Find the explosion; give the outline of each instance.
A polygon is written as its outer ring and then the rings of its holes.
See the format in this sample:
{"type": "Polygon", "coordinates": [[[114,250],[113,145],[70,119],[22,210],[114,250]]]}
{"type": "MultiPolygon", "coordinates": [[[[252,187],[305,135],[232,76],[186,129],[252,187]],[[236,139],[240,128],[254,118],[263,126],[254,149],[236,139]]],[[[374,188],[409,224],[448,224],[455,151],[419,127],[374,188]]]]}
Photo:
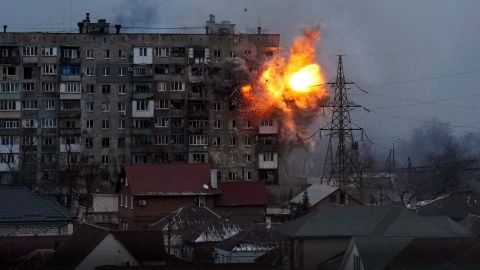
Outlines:
{"type": "Polygon", "coordinates": [[[297,37],[292,43],[288,59],[280,55],[276,55],[264,64],[256,81],[241,87],[241,92],[247,105],[258,118],[267,118],[273,116],[278,116],[284,129],[282,133],[288,138],[292,139],[302,134],[301,129],[299,125],[304,124],[307,118],[304,113],[318,110],[321,104],[327,97],[327,92],[325,88],[325,78],[320,65],[315,62],[315,43],[319,40],[320,36],[318,29],[312,28],[303,32],[301,36],[297,37]]]}

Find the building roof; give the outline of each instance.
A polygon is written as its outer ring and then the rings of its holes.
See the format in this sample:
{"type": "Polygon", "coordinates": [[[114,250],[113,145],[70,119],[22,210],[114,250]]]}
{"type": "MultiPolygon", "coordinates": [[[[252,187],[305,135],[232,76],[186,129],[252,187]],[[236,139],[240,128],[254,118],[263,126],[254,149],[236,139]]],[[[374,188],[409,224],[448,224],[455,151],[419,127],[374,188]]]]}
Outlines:
{"type": "Polygon", "coordinates": [[[231,251],[268,251],[280,246],[282,242],[283,238],[279,233],[271,228],[267,228],[265,224],[256,224],[251,226],[247,229],[215,245],[216,248],[231,251]]]}
{"type": "Polygon", "coordinates": [[[480,236],[480,216],[470,214],[459,223],[462,225],[473,233],[477,235],[478,236],[480,236]]]}
{"type": "Polygon", "coordinates": [[[64,235],[60,236],[16,236],[0,237],[0,262],[2,262],[14,260],[26,255],[36,250],[40,249],[44,250],[49,249],[53,250],[70,236],[64,235]]]}
{"type": "Polygon", "coordinates": [[[480,261],[480,239],[476,238],[419,238],[413,240],[387,265],[385,269],[395,270],[406,269],[413,270],[420,269],[424,270],[451,269],[479,269],[480,261]]]}
{"type": "Polygon", "coordinates": [[[125,168],[128,181],[128,185],[133,195],[150,196],[178,196],[201,195],[207,195],[218,194],[217,190],[212,188],[210,184],[210,168],[209,164],[200,163],[190,164],[177,162],[175,163],[136,165],[130,165],[125,168]]]}
{"type": "Polygon", "coordinates": [[[219,189],[221,190],[222,194],[215,206],[266,206],[268,202],[267,203],[267,198],[265,186],[263,183],[247,181],[235,181],[231,182],[219,182],[219,189]]]}
{"type": "MultiPolygon", "coordinates": [[[[334,187],[329,185],[323,184],[314,184],[312,185],[306,189],[307,191],[308,196],[311,207],[312,206],[316,204],[322,200],[326,198],[337,190],[338,190],[338,187],[334,187]]],[[[290,203],[301,204],[303,203],[303,199],[305,191],[300,192],[297,196],[290,200],[290,203]]]]}
{"type": "Polygon", "coordinates": [[[355,246],[359,254],[361,260],[365,269],[384,269],[387,264],[396,256],[412,241],[411,237],[404,238],[392,237],[386,237],[383,236],[379,237],[356,237],[352,238],[352,242],[355,246]]]}
{"type": "Polygon", "coordinates": [[[446,215],[457,221],[464,219],[469,214],[480,215],[480,193],[468,192],[459,192],[434,201],[430,203],[420,207],[416,209],[417,213],[425,215],[446,215]]]}
{"type": "Polygon", "coordinates": [[[106,236],[110,234],[123,245],[134,258],[141,263],[156,260],[165,260],[165,251],[162,232],[157,230],[129,231],[113,231],[100,227],[84,223],[79,227],[71,237],[67,239],[45,263],[42,269],[73,269],[101,242],[106,236]]]}
{"type": "Polygon", "coordinates": [[[386,206],[377,207],[357,206],[333,206],[316,210],[291,222],[279,225],[276,228],[284,235],[295,238],[347,237],[354,236],[367,236],[380,235],[396,237],[457,236],[458,234],[450,229],[445,228],[445,224],[438,224],[433,220],[427,218],[416,214],[410,210],[402,207],[386,206]]]}
{"type": "Polygon", "coordinates": [[[54,200],[45,196],[42,196],[32,191],[25,187],[0,186],[0,223],[7,222],[72,222],[72,216],[67,210],[54,200]]]}

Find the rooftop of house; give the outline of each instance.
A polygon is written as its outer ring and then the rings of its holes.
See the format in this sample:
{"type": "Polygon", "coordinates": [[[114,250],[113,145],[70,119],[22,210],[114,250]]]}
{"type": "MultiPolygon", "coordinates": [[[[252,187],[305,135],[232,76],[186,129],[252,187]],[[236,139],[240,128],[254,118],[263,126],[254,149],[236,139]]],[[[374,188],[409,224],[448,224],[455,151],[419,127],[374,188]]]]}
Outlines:
{"type": "Polygon", "coordinates": [[[449,222],[439,218],[434,218],[421,216],[408,209],[402,207],[388,206],[373,207],[363,206],[333,206],[316,210],[293,221],[275,226],[279,232],[289,237],[296,238],[348,237],[353,236],[370,236],[379,235],[395,237],[448,237],[462,235],[471,235],[470,231],[458,224],[449,222]]]}
{"type": "Polygon", "coordinates": [[[219,189],[221,190],[222,194],[216,204],[216,206],[265,206],[268,204],[265,186],[263,183],[247,181],[238,182],[235,181],[231,182],[219,182],[219,189]]]}
{"type": "Polygon", "coordinates": [[[19,222],[72,222],[72,216],[67,209],[66,209],[57,202],[50,198],[31,191],[26,187],[0,186],[0,223],[19,222]]]}
{"type": "Polygon", "coordinates": [[[480,264],[480,242],[478,238],[465,238],[420,238],[412,240],[399,254],[392,259],[385,269],[395,270],[406,269],[412,270],[419,269],[425,270],[450,269],[478,269],[480,264]]]}
{"type": "Polygon", "coordinates": [[[178,209],[170,215],[152,224],[150,228],[160,229],[164,231],[170,230],[173,235],[171,241],[171,245],[180,245],[186,242],[194,243],[209,242],[216,242],[224,240],[241,231],[241,229],[239,225],[231,223],[223,219],[217,214],[206,207],[182,207],[178,209]]]}
{"type": "Polygon", "coordinates": [[[120,231],[110,230],[100,227],[84,223],[79,227],[71,237],[67,239],[45,263],[42,269],[74,269],[107,235],[112,234],[115,239],[120,242],[123,246],[135,259],[141,263],[143,262],[164,260],[166,256],[162,231],[158,230],[132,230],[120,231]]]}
{"type": "Polygon", "coordinates": [[[157,164],[134,165],[126,166],[125,168],[128,186],[134,196],[181,196],[204,195],[215,195],[220,192],[211,186],[211,174],[209,164],[199,163],[192,164],[176,162],[175,163],[157,164]]]}
{"type": "Polygon", "coordinates": [[[416,212],[423,215],[446,215],[450,217],[455,220],[459,221],[465,218],[469,214],[480,215],[480,193],[465,191],[467,192],[460,192],[435,200],[432,202],[423,206],[416,208],[416,212]]]}
{"type": "Polygon", "coordinates": [[[266,224],[255,224],[233,236],[215,245],[216,248],[224,250],[242,252],[249,251],[247,252],[264,251],[269,251],[281,245],[283,238],[279,233],[271,228],[267,228],[266,224]]]}
{"type": "MultiPolygon", "coordinates": [[[[324,184],[313,184],[306,189],[309,200],[310,205],[312,206],[316,204],[330,195],[339,189],[339,188],[324,184]]],[[[305,191],[302,191],[296,196],[292,199],[291,198],[290,203],[298,204],[302,204],[303,202],[304,195],[305,191]]]]}

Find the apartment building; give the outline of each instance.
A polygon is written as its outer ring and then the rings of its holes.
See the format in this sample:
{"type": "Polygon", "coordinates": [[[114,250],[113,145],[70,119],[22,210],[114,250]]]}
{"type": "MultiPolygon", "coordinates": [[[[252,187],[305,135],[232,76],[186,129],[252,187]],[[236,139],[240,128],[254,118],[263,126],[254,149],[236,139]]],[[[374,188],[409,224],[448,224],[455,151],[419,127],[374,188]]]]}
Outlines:
{"type": "Polygon", "coordinates": [[[222,63],[236,57],[244,59],[250,70],[258,68],[258,64],[278,51],[280,35],[259,33],[251,34],[235,34],[235,25],[225,21],[218,24],[212,14],[206,24],[203,34],[122,33],[120,25],[111,26],[104,19],[91,23],[88,12],[86,18],[78,23],[79,33],[0,32],[0,183],[7,183],[19,178],[40,182],[52,183],[72,176],[60,173],[96,163],[102,170],[102,180],[113,181],[123,165],[177,161],[193,163],[209,163],[217,169],[219,181],[257,180],[272,184],[278,183],[278,143],[279,123],[273,119],[254,119],[246,108],[234,104],[232,97],[238,95],[232,87],[227,95],[207,82],[212,78],[230,72],[222,69],[222,63]]]}

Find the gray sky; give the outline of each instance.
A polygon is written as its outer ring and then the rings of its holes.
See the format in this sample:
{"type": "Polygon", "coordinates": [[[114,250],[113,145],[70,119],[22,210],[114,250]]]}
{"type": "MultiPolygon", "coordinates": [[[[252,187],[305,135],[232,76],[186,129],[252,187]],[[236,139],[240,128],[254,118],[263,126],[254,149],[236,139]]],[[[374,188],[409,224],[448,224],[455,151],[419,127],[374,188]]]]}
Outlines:
{"type": "Polygon", "coordinates": [[[76,22],[83,18],[85,12],[91,12],[93,19],[106,18],[112,23],[121,23],[126,26],[172,27],[185,26],[202,26],[210,13],[215,14],[218,20],[229,20],[237,25],[238,31],[256,27],[259,22],[272,33],[281,33],[282,46],[286,49],[294,36],[307,26],[321,25],[322,35],[318,48],[318,59],[331,79],[334,75],[336,67],[336,54],[346,54],[344,61],[346,75],[370,93],[364,94],[353,89],[351,97],[359,103],[372,110],[371,114],[360,110],[353,115],[357,123],[365,128],[369,136],[378,145],[377,152],[397,141],[391,136],[398,136],[402,139],[409,135],[412,128],[435,117],[440,120],[451,122],[458,132],[480,132],[480,93],[479,89],[480,77],[480,15],[480,1],[476,0],[363,0],[335,0],[330,1],[308,0],[245,0],[173,1],[131,0],[127,1],[99,0],[68,1],[64,0],[1,0],[0,24],[9,24],[9,31],[76,31],[76,22]]]}

